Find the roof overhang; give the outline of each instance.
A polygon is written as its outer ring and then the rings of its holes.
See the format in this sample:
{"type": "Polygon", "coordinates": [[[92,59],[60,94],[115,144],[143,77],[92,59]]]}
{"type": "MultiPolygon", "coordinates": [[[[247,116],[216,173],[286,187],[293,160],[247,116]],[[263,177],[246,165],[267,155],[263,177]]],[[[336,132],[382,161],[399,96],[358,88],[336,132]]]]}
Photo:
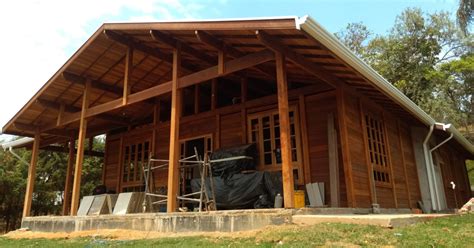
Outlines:
{"type": "MultiPolygon", "coordinates": [[[[332,34],[326,30],[312,18],[308,16],[297,19],[297,24],[300,29],[306,32],[324,45],[365,77],[384,93],[398,103],[419,120],[427,126],[434,126],[437,122],[429,115],[394,86],[358,57],[352,52],[332,34]]],[[[456,141],[460,143],[470,154],[474,154],[474,145],[469,142],[452,124],[445,131],[453,134],[456,141]]]]}
{"type": "MultiPolygon", "coordinates": [[[[436,121],[373,69],[360,59],[345,46],[333,35],[327,31],[313,19],[308,16],[300,17],[291,16],[287,17],[252,18],[238,19],[201,20],[185,21],[172,21],[137,23],[107,23],[102,25],[84,44],[52,77],[1,130],[6,133],[15,134],[11,129],[16,119],[35,104],[42,93],[55,83],[59,84],[63,83],[61,80],[63,74],[76,60],[80,59],[82,54],[97,40],[103,39],[105,30],[119,31],[132,36],[138,32],[153,30],[161,30],[173,32],[191,31],[195,30],[218,31],[226,30],[253,33],[257,30],[297,30],[303,32],[320,44],[338,59],[346,64],[363,77],[371,86],[379,91],[386,97],[402,108],[406,112],[422,123],[427,126],[435,125],[436,121]]],[[[453,133],[455,140],[467,151],[471,154],[474,154],[474,146],[452,125],[444,131],[453,133]]],[[[63,135],[70,135],[68,132],[63,135]]]]}

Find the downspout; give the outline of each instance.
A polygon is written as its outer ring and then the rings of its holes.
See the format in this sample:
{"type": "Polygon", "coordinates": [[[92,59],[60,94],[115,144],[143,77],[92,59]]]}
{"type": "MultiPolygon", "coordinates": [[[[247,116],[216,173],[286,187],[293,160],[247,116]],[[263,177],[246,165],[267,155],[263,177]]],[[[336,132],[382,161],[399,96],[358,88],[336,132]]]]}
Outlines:
{"type": "MultiPolygon", "coordinates": [[[[454,135],[452,132],[449,137],[437,145],[433,148],[429,150],[429,154],[431,159],[431,165],[433,177],[435,175],[434,166],[432,159],[432,152],[440,147],[446,143],[454,137],[454,135]]],[[[436,183],[436,178],[433,178],[435,183],[436,195],[437,196],[436,198],[439,209],[441,206],[440,201],[439,194],[436,183]]],[[[443,130],[445,130],[444,127],[443,130]]],[[[439,210],[441,210],[440,208],[439,210]]]]}
{"type": "Polygon", "coordinates": [[[437,210],[437,207],[435,199],[435,192],[432,172],[433,172],[430,167],[431,167],[432,163],[431,159],[431,155],[429,151],[428,142],[433,132],[434,128],[435,124],[431,125],[428,133],[423,142],[423,150],[425,161],[425,165],[427,173],[429,188],[431,200],[432,208],[433,210],[437,210]]]}
{"type": "Polygon", "coordinates": [[[12,147],[9,147],[8,151],[21,162],[26,165],[29,166],[29,163],[26,161],[20,156],[13,151],[12,147]]]}

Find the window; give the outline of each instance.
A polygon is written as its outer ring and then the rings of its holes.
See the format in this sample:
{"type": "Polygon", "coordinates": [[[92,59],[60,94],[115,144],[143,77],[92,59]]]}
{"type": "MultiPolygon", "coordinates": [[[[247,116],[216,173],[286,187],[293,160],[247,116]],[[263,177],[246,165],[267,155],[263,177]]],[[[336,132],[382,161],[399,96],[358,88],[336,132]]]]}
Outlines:
{"type": "Polygon", "coordinates": [[[125,145],[123,159],[122,188],[122,192],[133,191],[141,189],[144,183],[143,176],[143,167],[147,165],[150,149],[150,143],[147,139],[147,141],[141,141],[125,145]]]}
{"type": "MultiPolygon", "coordinates": [[[[249,115],[248,120],[248,139],[250,143],[256,143],[259,154],[258,166],[260,170],[281,170],[280,127],[278,110],[270,111],[249,115]]],[[[297,170],[297,174],[295,175],[295,179],[302,179],[301,174],[301,157],[298,123],[296,112],[294,108],[291,108],[289,113],[290,121],[290,136],[291,152],[293,167],[297,170]]]]}
{"type": "Polygon", "coordinates": [[[387,147],[386,147],[384,127],[383,121],[376,119],[369,115],[365,115],[365,122],[370,160],[372,166],[374,182],[386,185],[391,187],[390,183],[391,177],[390,172],[390,168],[387,155],[387,147]]]}

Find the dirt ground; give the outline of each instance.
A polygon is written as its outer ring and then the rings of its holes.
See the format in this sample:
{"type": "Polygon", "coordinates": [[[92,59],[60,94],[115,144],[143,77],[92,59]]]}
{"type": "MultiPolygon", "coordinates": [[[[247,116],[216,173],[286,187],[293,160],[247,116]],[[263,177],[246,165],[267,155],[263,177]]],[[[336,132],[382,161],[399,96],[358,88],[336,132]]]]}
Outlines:
{"type": "MultiPolygon", "coordinates": [[[[96,230],[80,231],[68,233],[64,232],[35,232],[24,230],[14,230],[2,236],[4,237],[14,239],[35,239],[39,238],[52,239],[69,239],[85,237],[93,237],[122,240],[154,239],[168,237],[179,237],[202,236],[213,237],[217,238],[224,237],[241,238],[254,236],[256,235],[256,231],[229,232],[198,232],[170,233],[140,231],[121,229],[104,229],[100,230],[96,230]]],[[[286,227],[269,227],[264,229],[266,231],[277,228],[281,229],[286,227]]]]}

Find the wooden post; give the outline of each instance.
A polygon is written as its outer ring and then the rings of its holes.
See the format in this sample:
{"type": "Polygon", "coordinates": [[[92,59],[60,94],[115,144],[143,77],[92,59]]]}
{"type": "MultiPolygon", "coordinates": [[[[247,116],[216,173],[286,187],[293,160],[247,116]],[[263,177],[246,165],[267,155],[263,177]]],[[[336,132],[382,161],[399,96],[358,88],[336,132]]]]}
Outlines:
{"type": "Polygon", "coordinates": [[[74,164],[75,146],[75,139],[71,136],[69,143],[68,163],[66,173],[65,183],[64,196],[63,204],[62,215],[68,215],[70,207],[71,201],[71,180],[73,175],[72,174],[74,164]]]}
{"type": "Polygon", "coordinates": [[[330,113],[327,120],[328,142],[328,151],[329,165],[330,187],[330,191],[331,207],[339,207],[340,203],[339,178],[339,166],[338,159],[337,138],[337,134],[335,128],[334,118],[334,114],[330,113]]]}
{"type": "Polygon", "coordinates": [[[122,105],[127,105],[128,99],[129,93],[130,95],[131,85],[131,81],[130,83],[131,78],[133,63],[133,49],[129,47],[127,50],[126,58],[125,63],[124,82],[123,88],[123,92],[122,105]]]}
{"type": "Polygon", "coordinates": [[[179,42],[177,46],[174,50],[173,57],[172,80],[172,89],[171,93],[172,101],[171,109],[170,132],[169,160],[168,179],[168,187],[167,212],[175,212],[177,207],[177,199],[179,184],[179,148],[180,150],[179,141],[179,129],[181,106],[181,91],[178,87],[178,82],[180,70],[181,59],[180,48],[179,42]]]}
{"type": "Polygon", "coordinates": [[[344,92],[342,86],[336,87],[336,96],[338,117],[340,138],[341,142],[342,153],[344,172],[346,187],[348,207],[356,207],[355,195],[354,194],[352,174],[352,164],[350,154],[350,150],[348,140],[348,135],[346,126],[345,105],[344,92]]]}
{"type": "Polygon", "coordinates": [[[61,123],[63,120],[65,109],[65,104],[61,103],[60,106],[58,115],[57,120],[57,121],[56,125],[59,126],[61,125],[61,123]]]}
{"type": "Polygon", "coordinates": [[[308,148],[309,148],[308,134],[307,125],[306,115],[305,96],[300,94],[299,99],[299,111],[300,121],[301,137],[302,145],[303,157],[304,179],[304,183],[306,184],[311,183],[311,175],[310,160],[310,156],[308,148]]]}
{"type": "Polygon", "coordinates": [[[79,207],[80,193],[81,179],[82,169],[84,150],[85,139],[87,127],[87,119],[85,118],[86,112],[88,108],[89,102],[89,97],[91,85],[90,79],[86,81],[83,97],[82,108],[80,122],[77,149],[77,153],[75,166],[73,187],[72,194],[71,208],[70,215],[75,216],[79,207]]]}
{"type": "Polygon", "coordinates": [[[23,218],[26,217],[30,216],[31,207],[32,203],[32,196],[34,187],[36,172],[36,167],[38,159],[39,149],[40,139],[40,135],[38,131],[35,134],[34,141],[32,149],[31,159],[30,164],[28,170],[28,175],[26,189],[24,204],[23,211],[23,218]]]}
{"type": "Polygon", "coordinates": [[[285,208],[294,208],[294,184],[291,152],[290,129],[290,125],[288,101],[287,79],[285,57],[277,51],[275,55],[276,63],[276,69],[278,104],[280,127],[281,158],[282,162],[282,169],[283,191],[285,208]]]}
{"type": "Polygon", "coordinates": [[[248,84],[248,79],[244,77],[245,78],[241,78],[241,103],[245,103],[247,100],[248,84]]]}

